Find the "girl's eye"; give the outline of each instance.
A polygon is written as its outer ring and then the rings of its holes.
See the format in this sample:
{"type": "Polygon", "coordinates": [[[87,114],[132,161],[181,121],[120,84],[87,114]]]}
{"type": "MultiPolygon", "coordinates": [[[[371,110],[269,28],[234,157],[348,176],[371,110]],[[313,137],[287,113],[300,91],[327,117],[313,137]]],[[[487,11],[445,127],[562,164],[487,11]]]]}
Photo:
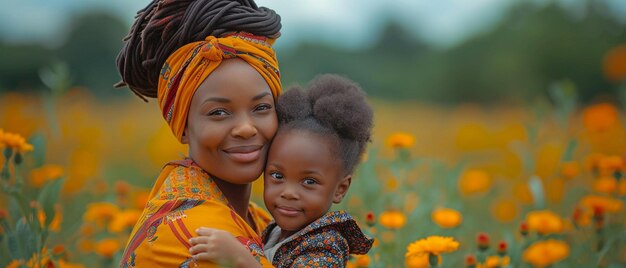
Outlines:
{"type": "Polygon", "coordinates": [[[228,112],[226,110],[222,109],[216,109],[211,111],[207,114],[210,116],[223,116],[228,115],[228,112]]]}
{"type": "Polygon", "coordinates": [[[257,105],[254,110],[257,111],[263,111],[272,109],[272,105],[268,104],[264,104],[266,103],[258,105],[257,105]]]}
{"type": "Polygon", "coordinates": [[[283,179],[283,175],[281,173],[277,172],[272,172],[271,171],[270,176],[273,178],[277,180],[281,180],[283,179]]]}
{"type": "Polygon", "coordinates": [[[306,185],[313,185],[317,184],[317,181],[311,178],[308,178],[306,179],[302,182],[306,185]]]}

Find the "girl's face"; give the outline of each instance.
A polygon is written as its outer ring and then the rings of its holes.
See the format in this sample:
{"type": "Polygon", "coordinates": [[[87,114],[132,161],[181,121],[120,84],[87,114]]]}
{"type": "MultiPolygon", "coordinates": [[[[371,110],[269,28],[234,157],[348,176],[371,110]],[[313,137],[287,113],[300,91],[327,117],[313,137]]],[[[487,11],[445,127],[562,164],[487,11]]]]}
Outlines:
{"type": "Polygon", "coordinates": [[[274,101],[270,88],[260,74],[252,67],[241,59],[229,59],[222,62],[205,80],[197,90],[192,98],[189,110],[187,124],[182,141],[189,144],[189,155],[204,170],[223,181],[235,184],[248,184],[259,177],[265,164],[269,144],[276,132],[277,126],[277,118],[274,106],[274,101]]]}
{"type": "Polygon", "coordinates": [[[332,149],[332,145],[329,139],[317,134],[313,134],[306,131],[288,131],[277,134],[269,151],[268,160],[264,175],[264,200],[267,208],[279,226],[289,234],[296,232],[327,213],[333,203],[339,203],[350,186],[351,176],[343,176],[342,160],[338,159],[332,149]]]}

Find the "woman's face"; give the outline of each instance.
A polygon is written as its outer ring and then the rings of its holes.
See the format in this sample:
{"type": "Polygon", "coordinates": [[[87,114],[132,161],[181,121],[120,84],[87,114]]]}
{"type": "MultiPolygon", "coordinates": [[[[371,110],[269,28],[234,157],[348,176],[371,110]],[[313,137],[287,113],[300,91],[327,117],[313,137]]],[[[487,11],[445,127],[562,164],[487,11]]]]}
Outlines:
{"type": "Polygon", "coordinates": [[[276,132],[278,122],[275,110],[274,101],[270,88],[260,74],[252,67],[241,59],[229,59],[223,61],[205,80],[197,90],[191,100],[185,132],[182,141],[189,144],[189,155],[199,166],[210,174],[226,182],[237,184],[247,184],[257,179],[260,175],[265,164],[269,144],[276,132]]]}
{"type": "Polygon", "coordinates": [[[305,131],[289,131],[280,132],[274,140],[270,149],[264,177],[264,200],[266,207],[280,227],[285,231],[287,235],[298,231],[327,213],[333,203],[340,203],[350,185],[351,176],[343,176],[342,161],[337,158],[328,139],[317,134],[312,134],[305,131]]]}

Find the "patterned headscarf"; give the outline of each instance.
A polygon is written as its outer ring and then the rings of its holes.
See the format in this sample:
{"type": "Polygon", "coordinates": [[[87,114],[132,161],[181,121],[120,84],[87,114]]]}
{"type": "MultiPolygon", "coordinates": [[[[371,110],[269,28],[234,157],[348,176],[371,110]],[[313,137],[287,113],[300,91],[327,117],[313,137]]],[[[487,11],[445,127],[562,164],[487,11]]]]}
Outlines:
{"type": "Polygon", "coordinates": [[[161,70],[158,83],[158,102],[163,116],[168,123],[177,139],[181,140],[186,123],[191,100],[195,92],[201,84],[221,63],[224,59],[239,58],[245,61],[258,71],[267,83],[270,88],[275,99],[280,95],[281,91],[280,77],[277,60],[272,45],[275,39],[257,36],[244,32],[240,32],[220,37],[208,36],[204,41],[194,42],[181,47],[168,57],[161,70]]]}

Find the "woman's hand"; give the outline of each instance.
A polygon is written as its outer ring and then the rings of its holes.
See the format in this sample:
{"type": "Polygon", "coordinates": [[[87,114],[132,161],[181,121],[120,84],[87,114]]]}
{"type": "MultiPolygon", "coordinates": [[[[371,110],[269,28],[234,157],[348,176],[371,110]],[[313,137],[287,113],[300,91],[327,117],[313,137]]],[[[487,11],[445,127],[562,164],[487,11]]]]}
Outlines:
{"type": "Polygon", "coordinates": [[[190,239],[189,241],[192,246],[189,250],[192,256],[196,260],[200,260],[209,261],[217,263],[226,263],[233,264],[237,267],[261,267],[261,265],[256,261],[247,248],[238,241],[231,233],[218,229],[202,227],[196,230],[198,236],[190,239]]]}

